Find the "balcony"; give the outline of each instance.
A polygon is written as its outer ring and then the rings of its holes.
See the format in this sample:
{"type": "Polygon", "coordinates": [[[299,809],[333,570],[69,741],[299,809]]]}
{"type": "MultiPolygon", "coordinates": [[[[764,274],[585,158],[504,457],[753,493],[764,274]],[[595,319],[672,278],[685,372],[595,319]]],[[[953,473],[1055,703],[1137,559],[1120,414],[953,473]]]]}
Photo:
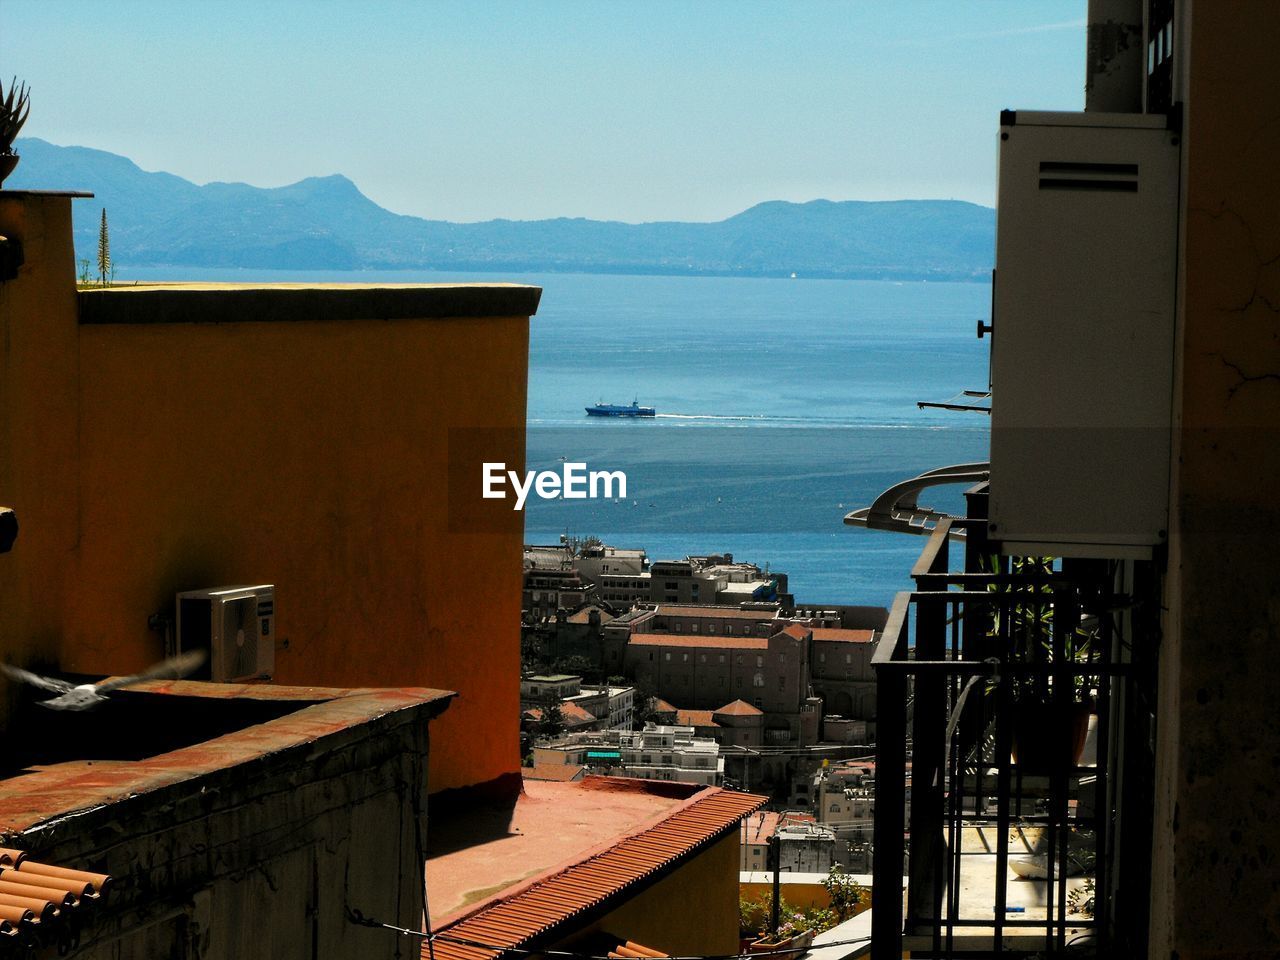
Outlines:
{"type": "Polygon", "coordinates": [[[1156,603],[1143,564],[1001,556],[987,540],[986,483],[967,490],[968,518],[941,517],[912,573],[916,589],[899,594],[873,660],[880,706],[876,786],[873,958],[881,960],[903,956],[1024,955],[1037,951],[1133,949],[1145,935],[1149,871],[1141,869],[1150,849],[1146,830],[1123,831],[1123,809],[1150,810],[1152,757],[1150,750],[1156,603]],[[904,858],[909,879],[905,901],[900,896],[904,858]]]}

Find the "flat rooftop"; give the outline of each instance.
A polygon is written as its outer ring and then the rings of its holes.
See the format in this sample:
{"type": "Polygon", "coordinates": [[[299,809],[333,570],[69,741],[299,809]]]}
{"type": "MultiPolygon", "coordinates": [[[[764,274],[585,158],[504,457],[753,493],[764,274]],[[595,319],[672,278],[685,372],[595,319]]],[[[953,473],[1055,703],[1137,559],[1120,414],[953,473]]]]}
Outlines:
{"type": "Polygon", "coordinates": [[[401,710],[425,707],[432,717],[444,710],[454,693],[421,688],[355,689],[206,683],[195,681],[149,681],[112,694],[107,702],[93,711],[53,711],[25,702],[16,715],[7,747],[5,775],[0,780],[0,833],[18,833],[58,817],[227,772],[259,758],[302,747],[329,736],[354,735],[355,728],[401,710]]]}
{"type": "Polygon", "coordinates": [[[433,809],[429,817],[426,874],[432,925],[438,927],[463,913],[553,869],[584,858],[621,838],[661,821],[701,789],[698,785],[608,777],[589,777],[576,783],[525,780],[524,790],[512,808],[484,807],[440,815],[433,809]]]}
{"type": "Polygon", "coordinates": [[[541,294],[540,287],[505,283],[434,284],[371,284],[305,283],[251,284],[194,282],[188,283],[147,283],[78,291],[81,324],[299,322],[531,316],[536,312],[541,294]]]}

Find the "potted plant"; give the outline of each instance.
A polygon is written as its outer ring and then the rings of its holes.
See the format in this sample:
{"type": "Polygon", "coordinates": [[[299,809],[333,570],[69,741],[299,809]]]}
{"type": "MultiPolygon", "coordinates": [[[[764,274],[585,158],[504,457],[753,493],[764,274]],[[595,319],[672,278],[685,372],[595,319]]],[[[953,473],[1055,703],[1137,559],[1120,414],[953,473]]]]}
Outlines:
{"type": "MultiPolygon", "coordinates": [[[[1011,643],[1010,660],[1019,664],[1046,668],[1043,674],[1017,674],[1004,680],[1011,685],[1009,699],[1013,721],[1012,752],[1014,762],[1027,773],[1041,775],[1078,764],[1084,748],[1090,717],[1095,710],[1093,685],[1086,674],[1051,674],[1047,668],[1089,663],[1097,626],[1078,620],[1067,625],[1057,622],[1062,614],[1054,604],[1053,588],[1047,581],[1053,572],[1053,558],[1028,557],[1014,559],[1011,565],[1014,573],[1026,574],[1033,582],[1021,591],[1024,595],[1007,608],[1007,634],[1011,643]],[[1036,578],[1047,582],[1035,585],[1036,578]]],[[[992,632],[1000,632],[998,617],[992,632]]]]}
{"type": "Polygon", "coordinates": [[[6,94],[2,82],[0,82],[0,185],[17,165],[19,158],[13,151],[13,143],[26,120],[30,110],[29,91],[25,84],[19,85],[15,76],[6,94]]]}

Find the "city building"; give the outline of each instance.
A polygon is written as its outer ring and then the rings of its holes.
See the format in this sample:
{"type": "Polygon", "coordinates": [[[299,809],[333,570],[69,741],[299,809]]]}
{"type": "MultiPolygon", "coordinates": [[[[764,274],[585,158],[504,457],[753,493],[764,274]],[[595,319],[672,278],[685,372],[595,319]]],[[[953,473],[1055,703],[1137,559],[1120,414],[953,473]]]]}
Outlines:
{"type": "Polygon", "coordinates": [[[603,722],[601,729],[631,730],[634,724],[635,712],[635,688],[631,686],[583,686],[577,695],[566,697],[564,702],[580,706],[603,722]]]}
{"type": "Polygon", "coordinates": [[[528,619],[535,623],[554,618],[559,611],[575,610],[599,598],[596,585],[583,577],[576,569],[551,569],[529,568],[524,571],[523,582],[522,608],[528,619]]]}
{"type": "Polygon", "coordinates": [[[639,731],[610,730],[592,734],[577,734],[534,746],[533,753],[535,771],[550,766],[585,766],[591,771],[613,776],[709,785],[718,785],[723,782],[724,764],[718,744],[713,739],[696,737],[692,727],[649,724],[639,731]]]}
{"type": "Polygon", "coordinates": [[[536,674],[522,677],[520,681],[520,705],[522,709],[539,706],[550,700],[560,701],[579,695],[582,689],[582,677],[577,675],[559,674],[536,674]]]}
{"type": "Polygon", "coordinates": [[[813,652],[811,663],[811,681],[815,695],[822,698],[824,715],[824,738],[846,742],[875,740],[875,682],[871,664],[876,634],[873,629],[853,629],[814,626],[812,630],[813,652]],[[863,723],[860,730],[836,729],[842,725],[831,722],[837,719],[863,723]]]}
{"type": "MultiPolygon", "coordinates": [[[[626,648],[624,670],[640,686],[670,702],[692,709],[714,709],[738,698],[763,711],[765,743],[816,742],[818,734],[818,706],[809,689],[809,650],[812,638],[809,629],[790,625],[767,637],[711,633],[632,633],[626,648]]],[[[762,629],[768,623],[745,618],[740,629],[762,629]]],[[[725,617],[721,621],[726,627],[735,625],[736,617],[725,617]]],[[[677,617],[673,621],[677,627],[684,618],[677,617]]],[[[690,618],[696,627],[702,618],[690,618]]]]}
{"type": "Polygon", "coordinates": [[[827,874],[835,863],[843,863],[839,854],[843,845],[838,843],[834,830],[793,813],[777,813],[770,811],[760,811],[745,820],[743,825],[740,863],[742,872],[760,872],[773,870],[769,855],[770,842],[776,838],[779,851],[779,870],[785,873],[827,874]]]}

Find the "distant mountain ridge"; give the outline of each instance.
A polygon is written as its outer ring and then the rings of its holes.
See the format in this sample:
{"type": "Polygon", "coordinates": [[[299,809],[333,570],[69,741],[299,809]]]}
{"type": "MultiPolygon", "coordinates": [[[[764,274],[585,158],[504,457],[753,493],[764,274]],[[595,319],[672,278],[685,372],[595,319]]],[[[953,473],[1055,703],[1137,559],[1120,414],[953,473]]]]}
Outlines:
{"type": "Polygon", "coordinates": [[[495,220],[478,223],[454,223],[391,213],[367,198],[343,175],[312,177],[282,188],[261,188],[239,183],[196,184],[168,173],[144,171],[125,157],[90,148],[57,146],[32,137],[14,143],[23,160],[5,184],[10,189],[92,190],[96,199],[73,204],[78,255],[93,256],[101,208],[108,209],[113,259],[119,264],[276,269],[427,269],[522,272],[552,271],[684,275],[777,276],[890,279],[983,280],[989,278],[994,248],[994,210],[971,203],[941,200],[764,202],[723,221],[711,223],[655,222],[638,224],[570,218],[531,221],[495,220]]]}

